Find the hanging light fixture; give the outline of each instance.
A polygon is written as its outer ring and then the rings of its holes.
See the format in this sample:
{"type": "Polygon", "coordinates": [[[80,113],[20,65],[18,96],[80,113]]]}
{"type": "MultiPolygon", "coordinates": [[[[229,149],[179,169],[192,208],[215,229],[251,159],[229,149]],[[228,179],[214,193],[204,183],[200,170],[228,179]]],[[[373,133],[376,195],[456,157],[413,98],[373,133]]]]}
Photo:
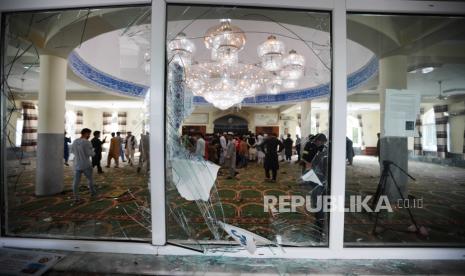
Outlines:
{"type": "Polygon", "coordinates": [[[220,24],[209,29],[207,31],[205,35],[204,42],[206,48],[212,51],[212,60],[219,61],[228,64],[233,63],[237,63],[238,59],[238,54],[244,47],[246,41],[246,37],[243,31],[239,28],[235,26],[231,25],[231,19],[221,19],[220,24]]]}
{"type": "Polygon", "coordinates": [[[283,60],[283,67],[281,72],[281,76],[285,79],[290,80],[296,80],[300,79],[303,75],[304,73],[305,59],[302,55],[298,54],[295,50],[291,50],[288,56],[286,56],[283,60]]]}
{"type": "Polygon", "coordinates": [[[266,77],[265,73],[257,66],[249,64],[239,63],[238,54],[244,47],[246,40],[244,32],[238,27],[231,25],[231,19],[221,19],[219,25],[213,27],[206,31],[204,41],[205,47],[211,51],[211,56],[212,62],[205,62],[196,64],[188,68],[186,81],[187,85],[192,91],[194,95],[201,96],[207,101],[211,103],[218,108],[224,110],[242,102],[244,98],[254,96],[256,92],[262,85],[266,77]]]}
{"type": "Polygon", "coordinates": [[[266,77],[265,72],[258,67],[254,65],[239,63],[231,65],[227,65],[217,62],[207,62],[194,65],[186,70],[187,74],[186,83],[195,95],[204,97],[209,102],[215,106],[223,110],[240,103],[246,97],[254,96],[256,92],[262,85],[266,77]]]}
{"type": "Polygon", "coordinates": [[[150,74],[150,65],[151,57],[149,52],[149,48],[144,54],[143,59],[144,57],[144,70],[146,74],[150,74]]]}
{"type": "Polygon", "coordinates": [[[243,30],[236,26],[232,25],[230,19],[221,19],[219,25],[209,28],[204,37],[204,46],[211,51],[211,60],[204,62],[192,62],[192,56],[195,50],[194,44],[181,33],[168,44],[168,56],[185,68],[186,76],[186,84],[195,96],[200,96],[218,108],[224,110],[239,104],[247,97],[254,97],[261,87],[265,86],[266,92],[270,94],[278,94],[282,87],[288,89],[297,87],[297,80],[303,76],[305,61],[304,57],[292,50],[288,56],[284,57],[285,49],[285,44],[274,36],[269,36],[265,42],[258,46],[257,53],[261,60],[261,67],[254,64],[246,64],[239,61],[239,52],[244,49],[246,38],[243,30]]]}
{"type": "Polygon", "coordinates": [[[187,66],[191,65],[192,61],[192,57],[195,50],[195,45],[188,39],[184,33],[180,33],[172,40],[168,44],[168,59],[187,67],[187,66]]]}
{"type": "Polygon", "coordinates": [[[214,49],[218,51],[223,51],[238,52],[243,49],[246,41],[246,37],[243,31],[238,27],[231,25],[231,19],[221,19],[219,25],[212,27],[208,29],[205,35],[204,42],[207,49],[214,49]]]}
{"type": "Polygon", "coordinates": [[[280,69],[282,65],[282,59],[285,52],[285,47],[282,41],[277,40],[275,36],[271,35],[265,42],[258,46],[258,55],[261,59],[262,68],[268,71],[276,71],[280,69]]]}
{"type": "Polygon", "coordinates": [[[281,89],[281,85],[283,84],[283,81],[279,75],[275,72],[274,73],[273,71],[272,76],[268,82],[266,84],[267,93],[270,94],[275,95],[279,93],[281,89]]]}

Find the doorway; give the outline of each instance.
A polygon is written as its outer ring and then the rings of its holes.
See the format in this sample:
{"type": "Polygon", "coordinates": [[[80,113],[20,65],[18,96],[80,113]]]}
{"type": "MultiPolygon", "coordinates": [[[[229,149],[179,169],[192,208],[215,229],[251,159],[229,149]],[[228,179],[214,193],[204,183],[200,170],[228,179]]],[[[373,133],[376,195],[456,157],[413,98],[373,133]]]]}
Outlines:
{"type": "Polygon", "coordinates": [[[249,133],[248,128],[248,121],[245,119],[235,115],[226,115],[215,120],[214,123],[214,132],[216,133],[233,132],[234,134],[241,135],[249,133]]]}

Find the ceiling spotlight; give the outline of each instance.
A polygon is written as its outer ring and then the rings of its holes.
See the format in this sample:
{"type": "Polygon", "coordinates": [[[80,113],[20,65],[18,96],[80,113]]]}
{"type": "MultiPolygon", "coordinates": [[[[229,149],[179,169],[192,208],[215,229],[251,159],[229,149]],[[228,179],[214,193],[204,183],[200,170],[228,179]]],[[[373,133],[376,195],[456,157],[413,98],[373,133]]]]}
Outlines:
{"type": "Polygon", "coordinates": [[[430,73],[430,72],[434,71],[434,67],[425,67],[421,69],[421,72],[424,74],[430,73]]]}
{"type": "Polygon", "coordinates": [[[411,74],[422,72],[420,73],[426,74],[431,72],[440,67],[442,67],[442,64],[438,63],[430,63],[424,64],[426,63],[418,65],[410,66],[409,65],[408,72],[409,73],[413,73],[411,74]]]}

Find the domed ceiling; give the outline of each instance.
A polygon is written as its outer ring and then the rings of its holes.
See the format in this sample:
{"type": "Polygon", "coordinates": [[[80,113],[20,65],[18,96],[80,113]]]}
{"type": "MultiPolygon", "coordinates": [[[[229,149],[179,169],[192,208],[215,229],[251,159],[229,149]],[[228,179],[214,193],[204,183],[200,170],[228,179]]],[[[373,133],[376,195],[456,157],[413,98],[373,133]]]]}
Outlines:
{"type": "MultiPolygon", "coordinates": [[[[87,82],[113,92],[136,97],[143,97],[149,88],[150,78],[148,71],[149,67],[150,39],[150,25],[146,24],[125,29],[121,29],[105,33],[88,40],[70,54],[69,58],[69,65],[75,74],[87,82]]],[[[287,51],[293,49],[305,57],[306,63],[303,78],[299,81],[298,86],[292,89],[284,89],[275,95],[267,94],[266,87],[261,87],[256,97],[245,98],[242,105],[280,104],[327,96],[331,89],[331,38],[329,32],[303,26],[256,20],[233,20],[232,24],[242,29],[246,36],[246,42],[244,48],[239,54],[239,61],[254,64],[259,64],[260,60],[257,54],[257,47],[266,40],[269,35],[273,35],[283,42],[287,51]]],[[[348,45],[348,53],[351,58],[348,68],[348,89],[354,89],[376,75],[378,66],[377,60],[373,52],[362,46],[349,40],[348,45]]],[[[202,62],[210,59],[210,52],[204,47],[204,38],[206,30],[219,23],[218,19],[199,19],[192,22],[188,20],[169,21],[167,28],[167,41],[171,40],[182,31],[194,43],[196,50],[193,56],[196,61],[202,62]]],[[[203,98],[195,97],[194,102],[199,105],[207,104],[203,98]]]]}

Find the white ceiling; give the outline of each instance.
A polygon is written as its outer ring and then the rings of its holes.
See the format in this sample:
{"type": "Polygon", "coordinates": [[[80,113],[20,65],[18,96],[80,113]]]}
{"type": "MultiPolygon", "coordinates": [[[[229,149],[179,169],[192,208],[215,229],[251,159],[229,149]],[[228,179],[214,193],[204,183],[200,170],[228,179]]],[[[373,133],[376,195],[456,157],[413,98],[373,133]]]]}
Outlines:
{"type": "MultiPolygon", "coordinates": [[[[371,36],[361,27],[364,20],[358,20],[357,25],[348,25],[348,34],[361,34],[356,38],[350,38],[359,42],[348,41],[348,73],[354,72],[365,64],[374,54],[367,47],[378,53],[377,47],[391,51],[402,51],[410,58],[409,65],[419,64],[425,60],[439,61],[441,66],[427,74],[418,73],[408,74],[408,89],[420,91],[426,98],[435,96],[439,94],[438,80],[442,80],[442,90],[465,88],[465,42],[463,29],[440,29],[447,23],[461,23],[455,19],[447,21],[447,17],[432,19],[426,16],[389,16],[376,16],[375,21],[379,26],[370,26],[370,20],[366,21],[366,26],[379,28],[377,36],[371,36]],[[383,47],[385,40],[381,39],[383,30],[390,30],[392,37],[398,36],[396,41],[404,41],[406,45],[383,47]],[[449,31],[455,34],[448,37],[449,31]]],[[[316,19],[306,15],[295,20],[297,25],[279,24],[270,20],[241,20],[235,19],[231,22],[245,31],[247,38],[246,48],[240,55],[240,60],[252,63],[258,63],[256,48],[271,32],[286,43],[287,49],[295,49],[307,58],[306,74],[299,88],[305,88],[328,82],[330,78],[330,74],[323,64],[330,65],[329,33],[321,30],[330,30],[328,26],[311,28],[303,26],[302,21],[316,19]],[[311,50],[300,38],[306,41],[312,48],[311,50]]],[[[138,23],[127,30],[120,29],[102,34],[89,39],[76,49],[86,61],[101,70],[117,77],[145,85],[149,84],[148,76],[144,71],[144,54],[149,48],[150,25],[138,23]]],[[[204,60],[209,58],[209,53],[203,45],[202,38],[208,28],[218,23],[217,19],[178,20],[189,18],[189,13],[194,13],[194,9],[180,8],[181,13],[169,16],[176,19],[168,22],[167,37],[171,39],[182,30],[197,46],[195,60],[204,60]]],[[[22,59],[13,66],[7,83],[12,87],[24,91],[36,92],[39,86],[39,71],[37,53],[32,48],[24,54],[22,59]],[[31,69],[26,69],[31,65],[31,69]]],[[[67,91],[99,91],[99,89],[69,77],[66,86],[67,91]]],[[[376,93],[378,79],[376,78],[354,91],[363,95],[376,93]]],[[[105,19],[113,22],[129,20],[123,16],[126,12],[122,9],[119,17],[111,16],[105,19]]],[[[16,47],[7,46],[7,57],[12,58],[18,50],[16,47]]],[[[284,17],[281,21],[292,22],[293,18],[285,18],[281,11],[271,10],[267,12],[284,17]]],[[[230,8],[217,8],[215,12],[229,14],[230,8]]],[[[350,15],[348,21],[359,19],[364,16],[350,15]]],[[[79,33],[66,35],[76,40],[79,33]]],[[[29,45],[23,40],[24,45],[20,45],[21,51],[29,45]]],[[[206,18],[219,18],[217,14],[212,14],[206,18]]],[[[327,20],[324,15],[317,20],[327,20]]],[[[88,28],[98,28],[97,24],[88,28]]]]}
{"type": "MultiPolygon", "coordinates": [[[[239,55],[240,61],[255,64],[259,63],[257,52],[258,45],[264,42],[269,35],[273,34],[285,43],[287,51],[293,49],[306,57],[305,75],[296,89],[301,89],[318,86],[329,82],[331,77],[330,71],[325,66],[331,66],[330,55],[330,38],[329,33],[301,26],[283,24],[279,25],[273,22],[246,20],[235,20],[231,23],[243,29],[247,38],[246,45],[239,55]],[[291,29],[294,33],[290,33],[286,28],[291,29]],[[301,39],[306,40],[305,44],[301,39]]],[[[135,26],[130,32],[124,34],[119,30],[103,34],[83,43],[81,47],[76,49],[79,55],[92,66],[102,71],[119,78],[145,85],[149,85],[149,77],[144,70],[144,54],[150,50],[150,25],[135,26]]],[[[207,29],[218,24],[218,20],[203,20],[187,21],[170,21],[167,28],[168,32],[167,37],[168,41],[182,30],[195,45],[196,49],[194,56],[195,61],[207,61],[210,57],[210,51],[205,48],[203,38],[207,29]]],[[[359,44],[348,41],[348,52],[353,60],[348,67],[348,74],[359,69],[373,57],[373,53],[359,44]]]]}

